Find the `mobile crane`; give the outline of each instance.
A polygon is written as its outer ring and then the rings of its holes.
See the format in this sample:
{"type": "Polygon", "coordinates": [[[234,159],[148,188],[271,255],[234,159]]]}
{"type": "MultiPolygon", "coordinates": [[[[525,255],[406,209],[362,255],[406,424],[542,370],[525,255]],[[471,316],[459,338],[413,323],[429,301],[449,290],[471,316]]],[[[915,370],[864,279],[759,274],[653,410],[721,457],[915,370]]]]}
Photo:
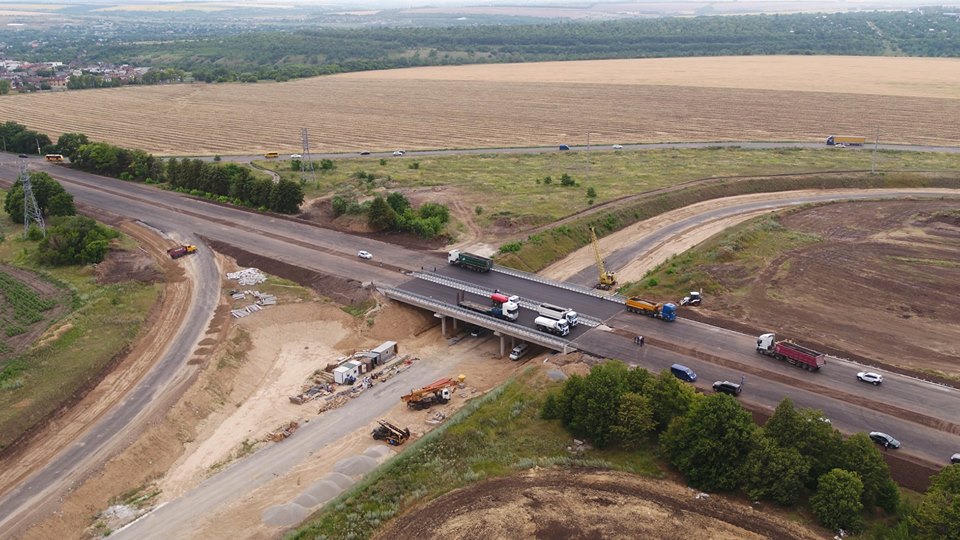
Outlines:
{"type": "Polygon", "coordinates": [[[426,409],[435,403],[445,404],[451,399],[452,395],[451,389],[462,383],[465,379],[465,375],[461,375],[456,378],[444,378],[419,389],[413,390],[408,394],[401,396],[401,400],[406,403],[409,408],[419,410],[426,409]]]}
{"type": "Polygon", "coordinates": [[[599,273],[599,283],[598,288],[605,290],[609,290],[615,286],[617,281],[615,273],[607,271],[600,253],[599,243],[595,232],[595,228],[591,227],[590,229],[592,242],[599,273]]]}

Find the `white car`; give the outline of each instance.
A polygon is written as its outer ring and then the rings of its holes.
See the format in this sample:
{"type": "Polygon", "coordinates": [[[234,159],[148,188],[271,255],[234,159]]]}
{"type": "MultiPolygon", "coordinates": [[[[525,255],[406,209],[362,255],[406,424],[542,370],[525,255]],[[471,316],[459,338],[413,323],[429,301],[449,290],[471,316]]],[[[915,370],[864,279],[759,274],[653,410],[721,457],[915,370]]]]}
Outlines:
{"type": "Polygon", "coordinates": [[[358,257],[362,258],[363,259],[372,259],[372,254],[364,250],[360,250],[359,252],[358,250],[358,257]]]}
{"type": "Polygon", "coordinates": [[[301,154],[292,154],[291,153],[290,158],[295,159],[303,158],[301,154]]]}
{"type": "Polygon", "coordinates": [[[395,150],[392,155],[396,157],[401,156],[403,156],[406,152],[403,150],[395,150]]]}
{"type": "Polygon", "coordinates": [[[879,385],[883,382],[883,378],[880,374],[872,372],[859,372],[857,375],[857,379],[860,381],[871,383],[875,385],[879,385]]]}
{"type": "Polygon", "coordinates": [[[615,150],[618,150],[623,149],[623,145],[619,144],[616,144],[611,147],[615,150]]]}

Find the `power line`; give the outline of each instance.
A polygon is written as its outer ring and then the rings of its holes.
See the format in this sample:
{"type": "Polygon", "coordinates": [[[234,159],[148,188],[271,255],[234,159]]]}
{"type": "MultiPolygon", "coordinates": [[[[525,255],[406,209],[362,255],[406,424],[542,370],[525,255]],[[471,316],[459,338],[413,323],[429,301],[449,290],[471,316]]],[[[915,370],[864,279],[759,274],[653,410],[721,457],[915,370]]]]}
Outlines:
{"type": "Polygon", "coordinates": [[[314,165],[310,153],[308,132],[308,128],[301,128],[302,147],[302,151],[300,163],[301,179],[301,183],[306,183],[306,175],[308,171],[312,181],[316,184],[316,178],[314,165]]]}
{"type": "Polygon", "coordinates": [[[31,222],[35,222],[39,228],[43,236],[45,236],[45,226],[42,215],[32,190],[29,172],[27,172],[27,165],[25,160],[21,159],[19,163],[19,167],[20,171],[19,176],[23,187],[24,195],[24,237],[27,237],[31,222]]]}

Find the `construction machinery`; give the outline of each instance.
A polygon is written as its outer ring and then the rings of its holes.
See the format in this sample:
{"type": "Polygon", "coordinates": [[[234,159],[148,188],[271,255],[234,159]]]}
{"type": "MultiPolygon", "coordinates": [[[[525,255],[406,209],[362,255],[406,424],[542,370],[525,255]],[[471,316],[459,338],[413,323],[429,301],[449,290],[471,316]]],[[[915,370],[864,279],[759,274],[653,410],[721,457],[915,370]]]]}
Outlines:
{"type": "Polygon", "coordinates": [[[372,437],[376,440],[382,440],[393,446],[398,446],[403,444],[410,436],[409,428],[401,429],[385,420],[378,420],[379,427],[375,428],[372,432],[372,437]]]}
{"type": "Polygon", "coordinates": [[[590,232],[599,274],[599,283],[598,288],[605,290],[610,290],[615,286],[617,281],[615,273],[607,271],[600,253],[599,243],[595,232],[595,228],[591,227],[590,232]]]}
{"type": "Polygon", "coordinates": [[[701,291],[690,291],[689,295],[681,299],[680,304],[682,306],[697,306],[701,305],[702,301],[702,288],[701,291]]]}
{"type": "Polygon", "coordinates": [[[413,390],[408,394],[401,396],[401,400],[406,403],[409,408],[417,410],[427,409],[435,403],[446,404],[452,397],[452,389],[466,380],[464,375],[460,375],[456,378],[444,378],[419,389],[413,390]]]}
{"type": "Polygon", "coordinates": [[[197,251],[197,247],[194,245],[181,245],[167,250],[168,256],[169,254],[171,258],[176,259],[186,255],[195,253],[197,251]]]}

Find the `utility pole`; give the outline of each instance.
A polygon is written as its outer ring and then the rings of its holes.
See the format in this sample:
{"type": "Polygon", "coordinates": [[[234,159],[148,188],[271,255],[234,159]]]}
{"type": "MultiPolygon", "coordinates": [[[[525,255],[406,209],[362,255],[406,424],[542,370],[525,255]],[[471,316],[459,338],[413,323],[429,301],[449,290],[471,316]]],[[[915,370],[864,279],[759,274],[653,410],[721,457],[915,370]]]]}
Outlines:
{"type": "Polygon", "coordinates": [[[876,129],[875,140],[875,144],[874,149],[872,153],[871,164],[871,174],[876,174],[876,157],[878,148],[879,134],[879,125],[876,129]]]}
{"type": "Polygon", "coordinates": [[[41,150],[38,139],[36,138],[35,137],[35,141],[37,149],[38,156],[41,155],[41,150]]]}

